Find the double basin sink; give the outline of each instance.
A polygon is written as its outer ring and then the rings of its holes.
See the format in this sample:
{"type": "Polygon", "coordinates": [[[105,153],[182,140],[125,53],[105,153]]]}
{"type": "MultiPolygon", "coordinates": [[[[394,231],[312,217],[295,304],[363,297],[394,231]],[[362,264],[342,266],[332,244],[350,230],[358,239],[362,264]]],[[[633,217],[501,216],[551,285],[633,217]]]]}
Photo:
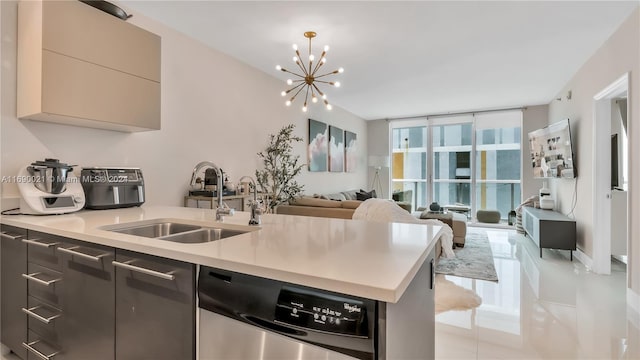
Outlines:
{"type": "Polygon", "coordinates": [[[253,230],[244,230],[205,226],[181,223],[170,220],[156,220],[154,221],[145,221],[106,226],[101,229],[124,234],[188,244],[210,242],[242,234],[253,230]]]}

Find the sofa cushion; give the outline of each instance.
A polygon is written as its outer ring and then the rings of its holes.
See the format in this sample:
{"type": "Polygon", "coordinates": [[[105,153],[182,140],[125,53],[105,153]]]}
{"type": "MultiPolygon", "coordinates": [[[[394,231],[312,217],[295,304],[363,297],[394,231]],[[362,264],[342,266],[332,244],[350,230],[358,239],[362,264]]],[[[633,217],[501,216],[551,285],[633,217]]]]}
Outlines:
{"type": "Polygon", "coordinates": [[[323,197],[324,198],[332,200],[346,200],[345,196],[341,193],[332,193],[328,194],[324,194],[323,197]]]}
{"type": "Polygon", "coordinates": [[[340,202],[343,208],[351,209],[355,209],[362,204],[363,201],[357,200],[345,200],[340,202]]]}
{"type": "Polygon", "coordinates": [[[363,201],[372,198],[376,198],[376,194],[375,189],[369,192],[362,190],[361,190],[358,192],[356,192],[356,200],[361,200],[363,201]]]}
{"type": "Polygon", "coordinates": [[[289,203],[293,205],[304,206],[310,206],[330,208],[338,208],[342,207],[341,201],[329,200],[317,198],[309,197],[302,197],[294,199],[289,203]]]}
{"type": "Polygon", "coordinates": [[[357,190],[351,190],[347,191],[341,192],[347,201],[348,200],[356,200],[356,193],[359,191],[357,190]]]}

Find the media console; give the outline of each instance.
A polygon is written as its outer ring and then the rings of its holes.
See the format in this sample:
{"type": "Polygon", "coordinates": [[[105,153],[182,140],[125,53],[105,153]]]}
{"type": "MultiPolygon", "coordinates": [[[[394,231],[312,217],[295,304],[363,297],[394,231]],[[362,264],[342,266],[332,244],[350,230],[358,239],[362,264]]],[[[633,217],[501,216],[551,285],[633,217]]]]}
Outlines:
{"type": "Polygon", "coordinates": [[[572,251],[576,250],[576,221],[562,214],[551,210],[540,209],[523,206],[522,220],[524,229],[528,235],[540,249],[540,257],[542,257],[542,248],[570,250],[570,257],[572,262],[572,251]]]}

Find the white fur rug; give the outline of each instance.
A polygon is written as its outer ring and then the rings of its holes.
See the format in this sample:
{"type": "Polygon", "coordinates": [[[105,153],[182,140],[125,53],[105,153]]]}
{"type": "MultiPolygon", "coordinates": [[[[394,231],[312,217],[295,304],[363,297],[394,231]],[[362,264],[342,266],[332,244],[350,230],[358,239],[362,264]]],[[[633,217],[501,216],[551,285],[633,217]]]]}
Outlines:
{"type": "Polygon", "coordinates": [[[468,289],[462,287],[446,279],[444,275],[440,274],[436,274],[435,287],[435,310],[436,314],[447,311],[454,310],[466,310],[475,308],[481,305],[482,299],[474,292],[468,289]]]}

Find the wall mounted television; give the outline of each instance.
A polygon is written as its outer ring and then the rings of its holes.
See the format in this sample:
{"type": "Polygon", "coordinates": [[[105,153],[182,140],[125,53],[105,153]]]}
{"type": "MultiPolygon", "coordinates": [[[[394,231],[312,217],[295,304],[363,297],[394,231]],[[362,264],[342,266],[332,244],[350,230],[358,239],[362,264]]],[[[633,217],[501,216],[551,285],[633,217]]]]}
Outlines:
{"type": "Polygon", "coordinates": [[[533,131],[528,134],[531,154],[531,162],[535,178],[575,178],[577,175],[574,162],[573,148],[571,138],[570,125],[569,118],[547,126],[547,127],[533,131]]]}

